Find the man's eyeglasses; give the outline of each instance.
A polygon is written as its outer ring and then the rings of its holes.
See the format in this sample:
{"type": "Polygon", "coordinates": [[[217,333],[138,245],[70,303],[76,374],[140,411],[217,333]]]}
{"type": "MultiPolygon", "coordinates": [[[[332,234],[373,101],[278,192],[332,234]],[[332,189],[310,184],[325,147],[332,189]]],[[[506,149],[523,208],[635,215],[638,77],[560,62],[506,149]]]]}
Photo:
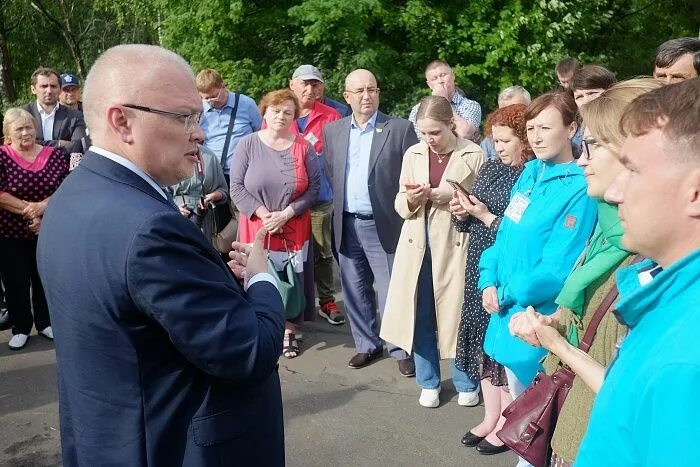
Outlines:
{"type": "Polygon", "coordinates": [[[174,118],[183,123],[185,132],[189,134],[195,131],[199,127],[203,112],[197,112],[190,114],[185,114],[162,110],[144,106],[129,104],[123,104],[123,106],[129,108],[145,112],[168,116],[174,118]]]}
{"type": "Polygon", "coordinates": [[[216,101],[221,95],[222,92],[224,88],[222,87],[221,87],[218,92],[216,96],[214,97],[207,98],[203,99],[203,101],[211,104],[211,103],[216,101]]]}
{"type": "Polygon", "coordinates": [[[379,88],[364,88],[366,89],[350,90],[346,90],[346,92],[358,97],[363,96],[366,92],[369,96],[373,96],[378,94],[379,92],[379,88]]]}

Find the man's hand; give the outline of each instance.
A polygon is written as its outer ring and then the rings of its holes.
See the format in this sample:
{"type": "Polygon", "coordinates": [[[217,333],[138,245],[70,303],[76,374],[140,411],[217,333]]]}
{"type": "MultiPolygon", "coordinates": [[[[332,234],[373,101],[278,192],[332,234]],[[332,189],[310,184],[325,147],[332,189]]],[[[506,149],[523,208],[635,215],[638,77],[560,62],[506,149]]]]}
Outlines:
{"type": "Polygon", "coordinates": [[[437,96],[443,97],[449,101],[451,97],[444,83],[437,83],[432,89],[432,95],[437,96]]]}
{"type": "Polygon", "coordinates": [[[498,299],[498,295],[496,286],[489,286],[483,290],[482,295],[482,305],[488,313],[496,313],[500,311],[500,305],[498,299]]]}
{"type": "Polygon", "coordinates": [[[257,232],[253,245],[236,242],[232,243],[232,251],[228,254],[231,259],[228,264],[229,268],[233,271],[235,276],[244,281],[244,289],[247,289],[249,279],[257,274],[267,272],[267,253],[264,247],[264,242],[268,231],[263,227],[257,232]]]}
{"type": "Polygon", "coordinates": [[[457,191],[455,190],[449,205],[450,211],[458,220],[462,221],[466,220],[469,215],[467,211],[463,206],[461,202],[457,191]]]}
{"type": "Polygon", "coordinates": [[[179,205],[178,208],[182,216],[189,218],[192,214],[192,212],[184,205],[179,205]]]}
{"type": "Polygon", "coordinates": [[[57,144],[59,148],[64,148],[71,144],[71,141],[65,140],[58,140],[58,142],[57,144]]]}

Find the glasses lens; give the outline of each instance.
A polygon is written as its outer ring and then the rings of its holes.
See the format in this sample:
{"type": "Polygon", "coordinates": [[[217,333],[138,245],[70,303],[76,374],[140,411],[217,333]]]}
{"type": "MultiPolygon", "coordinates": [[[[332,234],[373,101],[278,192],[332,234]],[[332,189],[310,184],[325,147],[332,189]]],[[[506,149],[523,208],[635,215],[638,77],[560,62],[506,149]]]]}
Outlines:
{"type": "Polygon", "coordinates": [[[198,111],[198,113],[187,115],[185,122],[185,129],[186,133],[191,133],[196,130],[196,129],[200,124],[202,113],[198,111]]]}

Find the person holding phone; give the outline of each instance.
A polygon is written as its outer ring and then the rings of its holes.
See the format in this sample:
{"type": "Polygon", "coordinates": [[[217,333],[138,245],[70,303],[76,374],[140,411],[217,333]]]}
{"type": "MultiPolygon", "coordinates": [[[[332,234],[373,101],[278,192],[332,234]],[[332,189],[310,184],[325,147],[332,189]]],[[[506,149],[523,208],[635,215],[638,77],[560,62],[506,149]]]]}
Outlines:
{"type": "Polygon", "coordinates": [[[483,251],[494,244],[498,229],[509,201],[511,189],[522,172],[524,164],[534,157],[526,136],[525,113],[527,106],[521,103],[497,109],[487,117],[485,128],[488,136],[492,137],[499,159],[487,161],[479,172],[472,187],[472,194],[462,192],[458,186],[450,203],[454,226],[457,231],[469,233],[469,244],[466,262],[464,296],[459,327],[456,354],[456,367],[467,374],[472,380],[480,380],[485,412],[482,422],[462,436],[462,443],[469,447],[476,446],[485,438],[500,445],[495,435],[504,420],[500,413],[512,400],[507,387],[507,380],[503,366],[483,353],[484,334],[490,317],[482,305],[482,295],[478,286],[479,274],[479,260],[483,251]]]}
{"type": "MultiPolygon", "coordinates": [[[[402,163],[399,191],[395,199],[395,210],[404,220],[395,257],[380,337],[413,354],[416,368],[416,381],[421,390],[419,402],[423,407],[438,407],[441,387],[440,359],[454,359],[457,337],[457,324],[462,302],[461,295],[464,285],[463,265],[467,254],[468,233],[452,229],[449,203],[455,192],[446,179],[457,181],[462,187],[471,188],[477,173],[484,162],[484,157],[479,145],[456,136],[454,117],[449,101],[442,96],[428,96],[421,101],[417,114],[417,124],[423,140],[407,150],[402,163]]],[[[478,383],[453,366],[452,381],[459,394],[458,403],[464,406],[478,405],[478,383]]]]}

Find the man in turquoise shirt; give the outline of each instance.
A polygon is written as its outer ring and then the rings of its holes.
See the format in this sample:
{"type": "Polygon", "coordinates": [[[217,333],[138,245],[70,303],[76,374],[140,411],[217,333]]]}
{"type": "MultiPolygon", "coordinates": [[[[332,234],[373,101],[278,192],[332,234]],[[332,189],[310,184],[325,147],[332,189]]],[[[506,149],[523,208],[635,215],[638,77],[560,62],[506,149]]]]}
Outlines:
{"type": "Polygon", "coordinates": [[[631,329],[620,347],[594,403],[588,428],[575,463],[576,467],[625,466],[700,465],[700,428],[697,396],[700,385],[700,341],[697,336],[700,319],[700,77],[654,90],[631,102],[620,124],[627,138],[619,157],[625,169],[606,192],[606,201],[617,203],[624,230],[623,243],[627,250],[638,252],[651,259],[619,271],[617,278],[621,298],[616,307],[616,316],[631,329]]]}
{"type": "MultiPolygon", "coordinates": [[[[196,83],[199,94],[203,101],[203,112],[200,125],[205,135],[203,145],[214,152],[221,159],[229,124],[235,104],[235,93],[228,91],[220,74],[215,69],[204,69],[196,76],[196,83]]],[[[223,166],[224,174],[228,184],[231,160],[239,140],[250,133],[260,130],[262,123],[262,118],[253,99],[243,94],[239,94],[239,100],[229,145],[223,166]]]]}

